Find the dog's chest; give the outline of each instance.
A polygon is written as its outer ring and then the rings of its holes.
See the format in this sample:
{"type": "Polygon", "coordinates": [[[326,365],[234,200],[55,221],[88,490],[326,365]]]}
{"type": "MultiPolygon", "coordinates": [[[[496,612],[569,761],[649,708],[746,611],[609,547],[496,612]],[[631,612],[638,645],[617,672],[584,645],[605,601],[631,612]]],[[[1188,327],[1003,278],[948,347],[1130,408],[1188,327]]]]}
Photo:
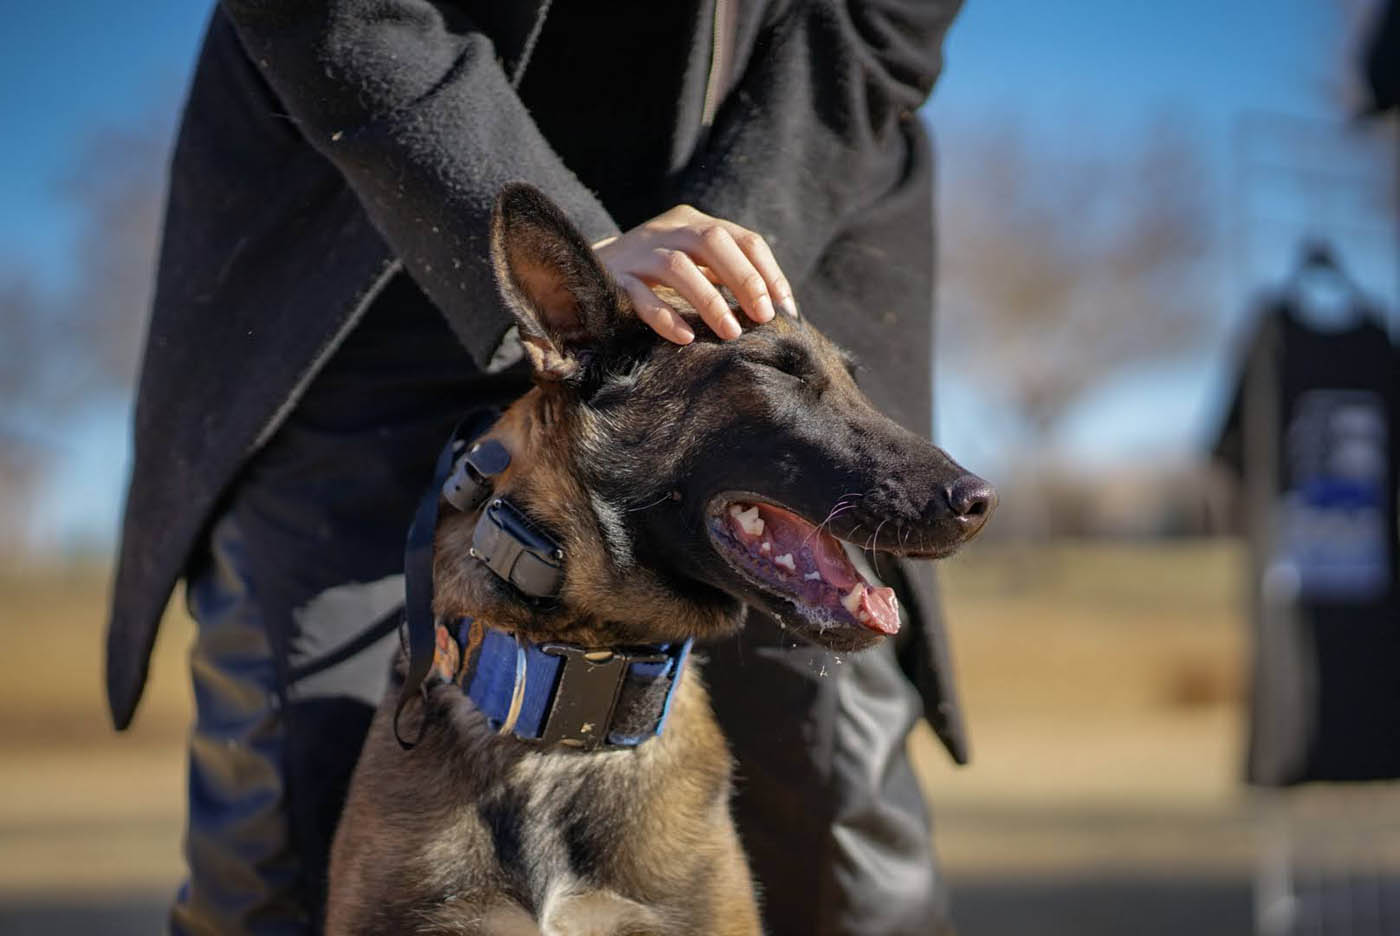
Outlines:
{"type": "MultiPolygon", "coordinates": [[[[648,758],[649,752],[621,751],[615,756],[581,758],[571,754],[532,757],[516,764],[473,813],[475,833],[481,843],[479,854],[494,853],[503,886],[494,897],[460,903],[449,900],[439,904],[433,930],[518,936],[618,936],[626,934],[675,932],[665,913],[622,895],[611,883],[618,869],[617,847],[635,849],[639,830],[632,824],[641,809],[631,798],[646,786],[638,781],[638,761],[648,758]]],[[[460,829],[442,832],[432,850],[446,857],[461,846],[460,829]]]]}
{"type": "Polygon", "coordinates": [[[737,894],[754,918],[748,873],[728,812],[729,759],[700,685],[693,676],[681,679],[665,733],[635,748],[587,752],[530,751],[482,735],[478,718],[443,717],[434,723],[441,730],[406,758],[391,735],[392,702],[381,711],[373,746],[362,761],[337,843],[331,901],[338,933],[368,931],[433,934],[563,936],[676,936],[715,931],[712,915],[731,904],[720,896],[737,894]],[[457,796],[424,798],[424,791],[457,791],[457,796]],[[367,920],[380,921],[366,931],[353,925],[367,920]]]}
{"type": "Polygon", "coordinates": [[[657,913],[642,905],[608,890],[587,890],[583,891],[561,891],[547,901],[538,920],[515,903],[502,903],[487,910],[479,919],[479,931],[497,936],[613,936],[643,932],[657,932],[663,929],[662,919],[657,913]]]}

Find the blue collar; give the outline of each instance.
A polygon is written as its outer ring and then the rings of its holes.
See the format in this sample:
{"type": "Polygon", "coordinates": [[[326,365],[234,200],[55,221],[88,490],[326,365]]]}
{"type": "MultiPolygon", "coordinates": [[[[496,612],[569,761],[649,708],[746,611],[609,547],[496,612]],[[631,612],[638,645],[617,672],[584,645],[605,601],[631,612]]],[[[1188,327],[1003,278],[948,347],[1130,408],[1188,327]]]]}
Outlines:
{"type": "Polygon", "coordinates": [[[485,716],[494,731],[547,747],[558,745],[585,751],[603,747],[634,747],[662,732],[692,642],[596,650],[563,643],[535,644],[467,617],[448,624],[438,624],[433,670],[443,680],[457,684],[485,716]]]}

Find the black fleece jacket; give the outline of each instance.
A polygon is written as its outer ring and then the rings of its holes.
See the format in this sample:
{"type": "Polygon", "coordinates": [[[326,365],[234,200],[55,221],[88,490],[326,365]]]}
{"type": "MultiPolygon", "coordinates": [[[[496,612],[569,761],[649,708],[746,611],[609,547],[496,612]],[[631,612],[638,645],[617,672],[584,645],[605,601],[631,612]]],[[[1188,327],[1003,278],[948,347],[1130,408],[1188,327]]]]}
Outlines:
{"type": "MultiPolygon", "coordinates": [[[[525,179],[551,196],[591,240],[617,232],[617,219],[557,153],[589,146],[572,130],[557,148],[546,138],[520,93],[543,100],[550,88],[589,82],[577,55],[530,56],[549,13],[543,0],[224,0],[214,14],[189,95],[171,168],[165,234],[135,416],[135,458],[114,588],[108,642],[108,695],[115,723],[124,728],[138,703],[159,618],[198,538],[242,464],[263,444],[386,281],[401,268],[412,274],[477,361],[488,362],[510,323],[492,282],[485,239],[491,204],[505,182],[525,179]]],[[[626,216],[685,202],[763,233],[792,282],[805,314],[873,367],[863,383],[878,405],[916,432],[929,428],[932,285],[932,157],[916,113],[941,69],[941,40],[961,0],[704,0],[693,9],[691,34],[658,81],[677,90],[667,119],[650,116],[651,132],[666,134],[667,170],[626,201],[626,216]]],[[[923,623],[909,659],[935,727],[958,759],[965,755],[930,574],[918,575],[923,623]]],[[[603,98],[595,118],[571,123],[602,143],[637,131],[633,118],[603,98]]],[[[590,35],[581,28],[572,48],[590,48],[590,35]]]]}

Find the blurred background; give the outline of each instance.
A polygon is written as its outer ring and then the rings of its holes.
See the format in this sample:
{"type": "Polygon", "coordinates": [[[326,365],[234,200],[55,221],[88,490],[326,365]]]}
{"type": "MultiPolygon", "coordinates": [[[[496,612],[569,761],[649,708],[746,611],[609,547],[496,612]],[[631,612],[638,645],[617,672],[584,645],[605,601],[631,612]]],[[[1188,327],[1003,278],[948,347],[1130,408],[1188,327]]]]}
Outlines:
{"type": "MultiPolygon", "coordinates": [[[[926,730],[914,740],[963,934],[1400,933],[1400,798],[1385,783],[1277,790],[1245,786],[1251,669],[1249,514],[1238,483],[1211,455],[1265,298],[1296,282],[1307,246],[1325,244],[1339,282],[1390,331],[1400,290],[1400,186],[1396,118],[1368,83],[1368,65],[1393,72],[1400,50],[1371,55],[1389,0],[1083,1],[970,0],[948,39],[946,70],[925,113],[941,152],[938,214],[941,233],[936,437],[965,464],[998,483],[1003,504],[984,538],[945,566],[946,597],[975,751],[972,767],[953,769],[926,730]],[[1305,929],[1297,921],[1302,881],[1332,880],[1342,923],[1305,929]]],[[[0,933],[153,932],[179,876],[189,623],[175,610],[161,633],[150,692],[127,736],[112,735],[102,703],[99,668],[106,580],[127,466],[130,395],[148,302],[170,136],[207,12],[206,4],[160,0],[114,8],[87,0],[53,0],[10,10],[0,63],[0,114],[9,132],[0,151],[0,733],[0,933]]]]}

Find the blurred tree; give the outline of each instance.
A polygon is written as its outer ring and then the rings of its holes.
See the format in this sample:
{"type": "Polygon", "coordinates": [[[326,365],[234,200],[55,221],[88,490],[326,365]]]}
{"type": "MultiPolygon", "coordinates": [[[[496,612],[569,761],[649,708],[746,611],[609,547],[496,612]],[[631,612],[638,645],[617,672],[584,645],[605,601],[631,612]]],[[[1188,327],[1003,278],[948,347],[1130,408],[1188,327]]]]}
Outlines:
{"type": "Polygon", "coordinates": [[[22,547],[28,511],[51,457],[62,450],[61,436],[69,420],[89,405],[129,393],[135,375],[152,288],[163,201],[166,158],[171,138],[173,107],[129,126],[100,128],[81,144],[57,194],[75,209],[78,221],[68,282],[46,292],[27,271],[0,268],[0,402],[0,550],[22,547]]]}
{"type": "Polygon", "coordinates": [[[83,347],[76,357],[73,389],[83,395],[129,391],[135,379],[152,294],[162,215],[166,164],[173,126],[166,117],[152,117],[137,125],[105,128],[94,133],[79,152],[75,166],[62,187],[63,194],[80,209],[82,220],[77,246],[79,272],[65,306],[65,319],[72,339],[83,347]]]}
{"type": "Polygon", "coordinates": [[[1022,136],[1006,129],[974,141],[962,158],[969,168],[942,191],[943,265],[942,339],[958,350],[951,365],[1011,404],[1036,448],[1043,446],[1068,410],[1086,391],[1121,370],[1182,352],[1199,340],[1212,313],[1211,282],[1202,269],[1214,238],[1206,175],[1195,152],[1171,130],[1159,126],[1129,161],[1115,164],[1100,156],[1057,156],[1033,151],[1022,136]]]}
{"type": "Polygon", "coordinates": [[[1180,125],[1163,120],[1151,125],[1124,159],[1121,148],[1054,152],[1033,145],[1023,133],[1004,127],[960,137],[947,163],[940,192],[942,243],[940,338],[948,366],[1002,403],[1017,427],[1027,469],[1021,483],[1036,486],[1036,466],[1054,457],[1054,436],[1068,412],[1093,388],[1128,369],[1169,358],[1199,345],[1207,336],[1218,299],[1208,265],[1215,234],[1208,173],[1180,125]]]}
{"type": "Polygon", "coordinates": [[[45,303],[31,278],[22,271],[8,271],[0,276],[0,333],[5,337],[0,343],[0,554],[17,550],[26,537],[28,497],[36,479],[40,449],[27,426],[24,412],[40,391],[46,369],[40,365],[41,349],[52,346],[53,317],[46,314],[45,303]]]}
{"type": "MultiPolygon", "coordinates": [[[[49,341],[45,333],[51,330],[52,320],[45,312],[40,294],[31,277],[22,271],[12,270],[0,275],[0,333],[5,334],[5,341],[0,344],[0,405],[5,408],[0,411],[8,415],[11,409],[24,404],[23,398],[38,386],[43,369],[39,365],[39,352],[49,341]]],[[[18,428],[8,419],[0,423],[0,432],[5,432],[8,446],[10,435],[18,433],[18,428]]]]}

